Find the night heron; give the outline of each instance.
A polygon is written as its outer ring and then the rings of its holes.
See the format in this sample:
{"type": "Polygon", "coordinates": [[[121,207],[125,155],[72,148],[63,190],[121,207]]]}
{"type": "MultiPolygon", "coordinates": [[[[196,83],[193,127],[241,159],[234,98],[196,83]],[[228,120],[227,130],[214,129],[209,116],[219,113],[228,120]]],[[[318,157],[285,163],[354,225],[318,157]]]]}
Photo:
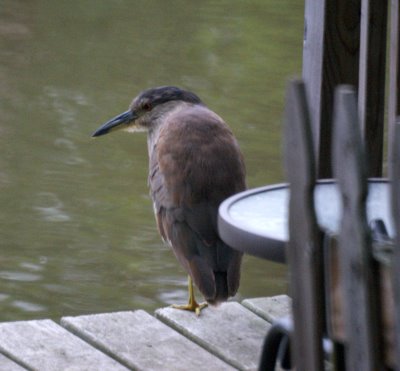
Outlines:
{"type": "Polygon", "coordinates": [[[198,96],[193,93],[176,87],[167,86],[147,89],[134,98],[128,110],[102,125],[92,136],[97,137],[119,129],[130,131],[147,131],[147,136],[149,159],[149,172],[148,181],[158,228],[163,240],[171,246],[178,260],[189,275],[189,303],[185,305],[174,305],[175,308],[190,310],[199,314],[206,303],[198,304],[194,298],[192,280],[204,296],[207,302],[214,305],[227,300],[231,296],[235,295],[239,287],[242,253],[234,250],[228,246],[219,238],[217,228],[217,217],[219,204],[229,196],[245,189],[245,168],[242,155],[237,142],[227,124],[216,114],[205,106],[198,96]]]}

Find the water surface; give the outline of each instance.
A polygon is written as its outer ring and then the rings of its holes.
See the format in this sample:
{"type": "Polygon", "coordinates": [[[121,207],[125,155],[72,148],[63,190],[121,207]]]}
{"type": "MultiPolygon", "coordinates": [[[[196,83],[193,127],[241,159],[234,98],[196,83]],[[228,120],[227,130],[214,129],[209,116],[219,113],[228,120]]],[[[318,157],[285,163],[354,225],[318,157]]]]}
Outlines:
{"type": "MultiPolygon", "coordinates": [[[[162,245],[155,224],[147,188],[147,151],[145,135],[118,133],[93,141],[89,135],[103,122],[126,109],[133,96],[146,87],[162,85],[177,85],[194,91],[215,111],[228,122],[238,139],[246,159],[249,187],[255,187],[284,181],[281,154],[281,126],[285,85],[289,76],[300,74],[303,19],[303,2],[285,0],[221,1],[35,0],[1,0],[0,21],[0,320],[16,320],[142,308],[149,311],[174,302],[186,302],[186,276],[169,250],[162,245]]],[[[272,295],[287,291],[285,267],[246,256],[243,266],[242,282],[238,298],[272,295]]]]}

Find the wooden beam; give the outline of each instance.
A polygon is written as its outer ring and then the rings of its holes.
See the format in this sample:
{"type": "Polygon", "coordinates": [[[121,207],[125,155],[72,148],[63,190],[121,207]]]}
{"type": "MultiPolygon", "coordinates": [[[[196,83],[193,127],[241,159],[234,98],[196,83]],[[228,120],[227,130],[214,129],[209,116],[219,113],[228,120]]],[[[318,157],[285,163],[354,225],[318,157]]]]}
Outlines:
{"type": "Polygon", "coordinates": [[[321,133],[320,129],[320,125],[322,113],[322,95],[323,73],[324,49],[325,6],[326,0],[305,0],[305,7],[304,41],[303,50],[303,70],[302,75],[306,85],[307,97],[309,102],[313,102],[309,108],[312,129],[315,158],[318,159],[319,151],[319,141],[321,133]]]}
{"type": "Polygon", "coordinates": [[[318,160],[317,169],[317,175],[321,178],[331,177],[332,171],[331,158],[332,115],[334,90],[337,85],[344,84],[358,85],[360,21],[361,0],[305,0],[305,19],[303,61],[303,76],[306,86],[308,100],[312,103],[310,110],[315,155],[318,160]]]}
{"type": "Polygon", "coordinates": [[[397,365],[400,365],[400,231],[400,155],[400,116],[397,122],[393,127],[392,136],[392,149],[391,167],[390,171],[391,175],[392,189],[391,193],[392,211],[394,223],[394,228],[396,232],[394,254],[393,258],[392,277],[394,295],[395,317],[396,328],[395,332],[396,344],[395,357],[397,365]]]}
{"type": "Polygon", "coordinates": [[[370,371],[379,370],[382,365],[382,353],[380,349],[379,324],[380,319],[378,305],[379,301],[377,284],[374,280],[374,264],[366,215],[367,179],[367,172],[365,158],[357,112],[356,95],[354,90],[347,86],[342,86],[337,89],[335,98],[333,144],[334,173],[339,185],[342,196],[343,212],[339,237],[339,263],[341,274],[341,284],[343,288],[344,310],[344,319],[346,339],[345,349],[346,361],[346,369],[370,371]]]}
{"type": "Polygon", "coordinates": [[[394,294],[396,330],[395,332],[397,346],[396,351],[396,360],[398,365],[400,365],[400,232],[400,141],[400,34],[400,7],[399,0],[391,0],[390,13],[390,62],[389,71],[390,75],[389,84],[389,104],[388,111],[389,155],[390,163],[389,172],[392,183],[392,195],[393,215],[396,233],[392,275],[394,294]]]}
{"type": "Polygon", "coordinates": [[[361,15],[360,42],[360,59],[359,74],[358,97],[358,109],[361,128],[364,139],[366,151],[368,158],[368,176],[373,177],[378,177],[382,175],[384,124],[386,53],[387,13],[388,4],[386,0],[362,0],[361,15]]]}
{"type": "Polygon", "coordinates": [[[390,139],[394,137],[394,133],[397,117],[400,116],[400,38],[400,9],[399,0],[391,0],[390,13],[390,61],[389,72],[390,76],[389,83],[389,95],[388,118],[389,150],[389,159],[392,159],[393,146],[394,142],[390,139]]]}
{"type": "Polygon", "coordinates": [[[323,362],[322,339],[324,323],[323,283],[322,266],[322,234],[318,229],[314,207],[313,191],[315,180],[315,168],[310,121],[304,83],[300,81],[294,81],[289,84],[286,98],[285,113],[285,161],[287,177],[290,184],[289,223],[289,241],[287,249],[287,254],[290,273],[290,291],[293,301],[294,333],[291,339],[295,369],[299,371],[319,371],[323,369],[323,362]]]}

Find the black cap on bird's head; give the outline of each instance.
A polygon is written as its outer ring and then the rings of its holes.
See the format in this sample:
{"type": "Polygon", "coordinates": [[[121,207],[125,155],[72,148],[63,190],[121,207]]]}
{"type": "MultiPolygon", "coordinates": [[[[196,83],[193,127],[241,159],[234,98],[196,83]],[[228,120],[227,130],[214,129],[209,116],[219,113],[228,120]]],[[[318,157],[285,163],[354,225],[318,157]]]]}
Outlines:
{"type": "Polygon", "coordinates": [[[151,121],[150,115],[149,116],[149,120],[139,120],[155,111],[157,108],[166,103],[174,101],[178,101],[196,104],[202,104],[200,98],[194,93],[172,86],[163,86],[149,89],[142,92],[135,98],[133,100],[128,110],[110,120],[97,129],[93,134],[92,137],[96,137],[107,134],[115,130],[124,129],[135,131],[142,131],[148,129],[148,127],[142,123],[151,121]]]}

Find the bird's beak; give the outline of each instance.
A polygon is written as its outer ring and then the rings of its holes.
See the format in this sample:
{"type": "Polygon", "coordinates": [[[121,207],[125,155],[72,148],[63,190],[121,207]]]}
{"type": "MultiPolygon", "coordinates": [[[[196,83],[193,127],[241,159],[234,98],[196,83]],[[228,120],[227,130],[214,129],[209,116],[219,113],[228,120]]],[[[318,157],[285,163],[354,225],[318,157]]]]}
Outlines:
{"type": "Polygon", "coordinates": [[[127,126],[138,117],[133,111],[129,110],[113,118],[98,128],[92,135],[92,137],[96,137],[104,135],[116,130],[118,130],[126,127],[127,126]]]}

